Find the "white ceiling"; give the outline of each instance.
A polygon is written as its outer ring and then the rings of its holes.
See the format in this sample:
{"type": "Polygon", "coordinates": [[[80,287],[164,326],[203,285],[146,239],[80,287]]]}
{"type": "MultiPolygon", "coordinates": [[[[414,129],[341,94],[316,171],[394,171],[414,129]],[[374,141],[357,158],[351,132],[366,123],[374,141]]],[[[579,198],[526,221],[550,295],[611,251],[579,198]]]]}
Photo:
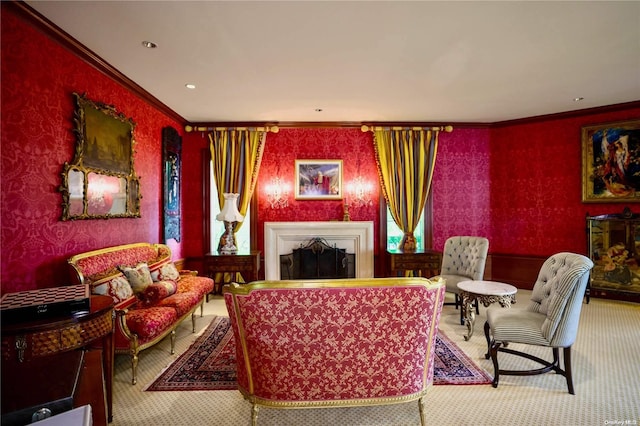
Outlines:
{"type": "Polygon", "coordinates": [[[28,4],[189,122],[273,121],[278,122],[312,121],[461,122],[490,123],[640,100],[640,1],[567,2],[402,1],[224,1],[27,1],[28,4]],[[156,42],[159,48],[146,50],[141,43],[145,40],[156,42]],[[196,84],[196,90],[185,89],[186,82],[196,84]]]}

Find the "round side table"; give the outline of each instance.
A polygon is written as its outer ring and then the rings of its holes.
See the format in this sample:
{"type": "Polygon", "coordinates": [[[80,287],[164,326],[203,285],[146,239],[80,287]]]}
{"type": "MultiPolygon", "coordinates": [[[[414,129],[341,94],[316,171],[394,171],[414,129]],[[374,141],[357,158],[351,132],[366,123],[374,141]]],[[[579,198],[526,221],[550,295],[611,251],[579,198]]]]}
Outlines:
{"type": "Polygon", "coordinates": [[[479,280],[469,280],[460,282],[456,285],[460,291],[460,295],[462,299],[462,307],[468,334],[463,337],[467,341],[472,337],[474,330],[475,316],[472,304],[477,300],[486,307],[493,303],[497,302],[503,307],[510,307],[512,303],[516,303],[515,296],[517,292],[517,288],[509,284],[499,282],[479,280]]]}

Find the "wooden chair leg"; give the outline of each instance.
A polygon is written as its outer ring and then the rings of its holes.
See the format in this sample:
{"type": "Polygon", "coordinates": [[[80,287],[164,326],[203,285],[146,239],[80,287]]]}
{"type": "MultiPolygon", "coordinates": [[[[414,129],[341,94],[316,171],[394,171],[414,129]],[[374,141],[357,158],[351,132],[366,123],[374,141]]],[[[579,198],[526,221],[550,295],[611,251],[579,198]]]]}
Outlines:
{"type": "Polygon", "coordinates": [[[572,377],[571,362],[571,347],[563,348],[564,370],[568,388],[569,394],[575,395],[572,377]]]}
{"type": "Polygon", "coordinates": [[[499,381],[499,373],[500,373],[497,356],[499,347],[502,343],[494,341],[491,345],[490,350],[490,354],[494,367],[494,378],[492,384],[493,388],[497,388],[499,381]]]}

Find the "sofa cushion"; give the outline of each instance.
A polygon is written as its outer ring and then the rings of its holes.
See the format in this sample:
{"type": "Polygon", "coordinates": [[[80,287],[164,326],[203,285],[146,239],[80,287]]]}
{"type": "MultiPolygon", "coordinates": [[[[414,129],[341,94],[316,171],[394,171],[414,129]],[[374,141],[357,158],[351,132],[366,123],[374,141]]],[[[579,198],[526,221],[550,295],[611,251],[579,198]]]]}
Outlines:
{"type": "Polygon", "coordinates": [[[145,289],[139,296],[142,301],[147,304],[157,304],[161,300],[176,293],[177,287],[177,283],[174,281],[167,280],[163,281],[158,281],[153,283],[145,288],[145,289]]]}
{"type": "Polygon", "coordinates": [[[126,317],[126,322],[129,330],[137,335],[139,344],[143,344],[153,339],[161,334],[166,330],[174,325],[177,319],[177,315],[176,310],[169,307],[161,307],[158,306],[154,307],[134,309],[129,310],[126,317]]]}
{"type": "Polygon", "coordinates": [[[113,298],[115,305],[127,299],[133,295],[133,291],[131,286],[126,278],[123,274],[120,274],[115,277],[92,285],[92,294],[107,295],[111,296],[113,298]]]}
{"type": "Polygon", "coordinates": [[[190,311],[202,301],[202,297],[198,293],[194,292],[186,292],[182,293],[178,293],[163,299],[158,302],[157,306],[169,307],[173,308],[177,312],[177,316],[180,317],[186,314],[190,311]]]}
{"type": "Polygon", "coordinates": [[[149,268],[147,263],[140,263],[134,267],[121,266],[120,269],[124,274],[129,282],[132,288],[134,293],[139,294],[143,292],[147,287],[153,283],[149,268]]]}
{"type": "Polygon", "coordinates": [[[194,292],[198,294],[201,299],[203,297],[207,294],[212,292],[214,287],[214,283],[213,279],[206,277],[197,276],[189,275],[183,275],[178,283],[177,293],[194,292]]]}

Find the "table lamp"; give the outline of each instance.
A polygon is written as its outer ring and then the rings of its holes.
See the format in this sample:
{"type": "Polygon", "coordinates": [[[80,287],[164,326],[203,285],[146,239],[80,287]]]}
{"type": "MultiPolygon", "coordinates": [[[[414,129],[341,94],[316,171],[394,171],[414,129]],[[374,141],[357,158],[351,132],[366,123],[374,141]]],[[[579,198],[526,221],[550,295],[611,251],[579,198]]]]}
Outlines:
{"type": "Polygon", "coordinates": [[[217,220],[224,222],[225,230],[220,239],[218,247],[218,252],[221,254],[237,254],[237,248],[234,227],[237,222],[242,222],[244,218],[238,210],[237,201],[239,194],[233,193],[224,193],[223,195],[225,200],[221,212],[216,217],[217,220]]]}

